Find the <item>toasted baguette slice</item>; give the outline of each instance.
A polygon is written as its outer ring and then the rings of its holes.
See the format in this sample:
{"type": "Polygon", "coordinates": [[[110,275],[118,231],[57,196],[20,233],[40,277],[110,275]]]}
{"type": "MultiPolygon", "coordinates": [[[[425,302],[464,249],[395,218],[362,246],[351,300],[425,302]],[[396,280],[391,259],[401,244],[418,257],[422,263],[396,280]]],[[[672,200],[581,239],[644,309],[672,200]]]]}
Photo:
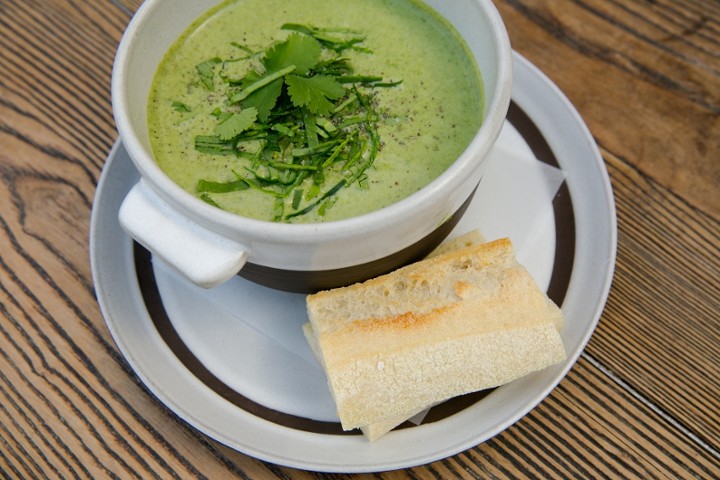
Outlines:
{"type": "Polygon", "coordinates": [[[566,354],[558,331],[562,321],[562,313],[539,289],[528,273],[515,259],[511,243],[507,238],[489,243],[467,247],[428,259],[360,284],[318,293],[307,297],[309,319],[342,425],[345,430],[385,423],[393,419],[408,418],[427,406],[455,396],[500,385],[563,360],[566,354]]]}
{"type": "MultiPolygon", "coordinates": [[[[394,428],[431,407],[431,405],[419,407],[417,412],[410,415],[405,414],[388,418],[382,421],[367,425],[360,426],[359,428],[368,440],[373,441],[392,430],[394,428]]],[[[324,369],[323,361],[317,339],[314,334],[310,322],[303,324],[303,332],[305,337],[313,352],[324,369]]]]}
{"type": "MultiPolygon", "coordinates": [[[[399,425],[407,421],[419,424],[425,416],[427,412],[434,404],[419,407],[417,411],[409,415],[405,414],[388,418],[382,421],[359,427],[362,432],[368,440],[373,441],[387,433],[399,425]]],[[[484,238],[478,230],[473,230],[459,236],[445,241],[426,257],[430,258],[462,248],[480,244],[485,242],[484,238]]],[[[313,352],[322,365],[322,359],[318,343],[313,331],[310,323],[303,324],[303,332],[313,352]]]]}

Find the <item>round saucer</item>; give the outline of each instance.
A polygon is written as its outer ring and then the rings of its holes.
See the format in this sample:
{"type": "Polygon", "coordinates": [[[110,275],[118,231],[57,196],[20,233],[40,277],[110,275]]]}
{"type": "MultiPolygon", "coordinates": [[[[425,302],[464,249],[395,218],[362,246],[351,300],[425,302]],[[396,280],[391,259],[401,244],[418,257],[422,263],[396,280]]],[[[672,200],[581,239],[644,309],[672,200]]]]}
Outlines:
{"type": "Polygon", "coordinates": [[[488,239],[509,236],[514,242],[518,258],[563,311],[567,321],[562,336],[567,353],[567,361],[490,391],[459,397],[431,409],[418,426],[409,422],[372,443],[355,432],[341,432],[322,371],[303,339],[300,327],[307,319],[302,295],[275,291],[237,278],[213,290],[201,290],[184,282],[124,234],[116,215],[125,195],[139,177],[120,142],[113,146],[97,188],[91,223],[91,263],[99,304],[111,334],[135,373],[157,397],[185,421],[216,440],[256,458],[283,465],[317,471],[354,472],[384,471],[424,464],[459,453],[493,437],[528,413],[559,383],[578,358],[596,326],[608,294],[614,266],[616,247],[616,221],[612,194],[605,165],[588,130],[574,108],[552,82],[520,55],[514,54],[513,100],[505,128],[492,154],[488,170],[469,209],[451,236],[477,228],[488,239]]]}

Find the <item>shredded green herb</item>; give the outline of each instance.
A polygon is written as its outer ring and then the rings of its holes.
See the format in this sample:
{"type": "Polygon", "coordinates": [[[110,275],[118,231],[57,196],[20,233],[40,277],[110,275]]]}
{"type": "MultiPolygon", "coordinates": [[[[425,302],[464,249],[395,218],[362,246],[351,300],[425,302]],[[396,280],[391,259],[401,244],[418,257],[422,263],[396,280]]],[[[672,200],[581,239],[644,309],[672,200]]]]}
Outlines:
{"type": "Polygon", "coordinates": [[[173,101],[172,103],[172,107],[175,111],[183,113],[190,112],[191,108],[186,104],[180,101],[173,101]]]}
{"type": "Polygon", "coordinates": [[[204,62],[196,66],[196,69],[200,79],[201,83],[209,90],[214,90],[214,86],[215,66],[222,62],[220,58],[215,57],[204,62]]]}
{"type": "Polygon", "coordinates": [[[214,132],[195,136],[195,147],[198,151],[213,155],[232,155],[243,161],[235,172],[237,178],[225,183],[200,180],[197,186],[198,196],[209,203],[217,206],[223,201],[216,195],[250,188],[275,197],[272,220],[287,221],[315,210],[321,215],[334,204],[339,191],[355,183],[361,188],[368,188],[366,170],[372,166],[381,145],[377,127],[381,117],[374,103],[375,89],[398,86],[400,81],[385,81],[381,76],[356,74],[344,52],[349,49],[366,54],[373,53],[361,45],[365,38],[361,32],[345,29],[320,28],[296,24],[286,24],[281,27],[291,32],[284,41],[274,44],[259,54],[239,44],[232,44],[249,54],[245,59],[224,60],[215,57],[196,66],[200,83],[211,92],[219,85],[223,86],[226,99],[224,108],[211,113],[217,120],[214,132]],[[241,78],[216,73],[216,66],[254,60],[256,66],[241,78]]]}

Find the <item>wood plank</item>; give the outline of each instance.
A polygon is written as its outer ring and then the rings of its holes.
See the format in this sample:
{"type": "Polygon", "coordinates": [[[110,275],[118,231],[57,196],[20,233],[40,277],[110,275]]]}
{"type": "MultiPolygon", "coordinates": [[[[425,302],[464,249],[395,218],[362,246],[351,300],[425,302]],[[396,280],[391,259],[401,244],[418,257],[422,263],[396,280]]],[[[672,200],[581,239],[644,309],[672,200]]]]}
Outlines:
{"type": "Polygon", "coordinates": [[[515,425],[487,443],[449,460],[470,469],[476,478],[495,475],[505,478],[688,478],[694,476],[703,477],[720,470],[720,459],[696,445],[691,439],[678,440],[674,425],[657,420],[652,409],[629,394],[598,371],[596,366],[582,358],[568,376],[541,405],[515,425]]]}
{"type": "MultiPolygon", "coordinates": [[[[39,151],[90,170],[94,181],[110,147],[116,137],[110,104],[109,85],[115,48],[125,25],[123,16],[109,15],[94,2],[78,4],[74,9],[54,2],[10,1],[3,2],[0,20],[0,61],[5,72],[0,79],[0,112],[5,120],[0,133],[39,151]],[[54,32],[50,37],[37,33],[46,31],[54,32]]],[[[15,148],[4,148],[2,152],[9,154],[15,148]]],[[[33,157],[29,155],[25,159],[32,163],[33,157]]],[[[44,165],[36,161],[35,166],[44,165]]]]}
{"type": "Polygon", "coordinates": [[[606,152],[616,198],[620,232],[618,262],[614,283],[603,319],[588,349],[589,355],[604,359],[606,366],[659,406],[666,413],[677,419],[706,443],[720,445],[720,398],[718,392],[720,371],[720,223],[706,215],[693,209],[685,202],[615,156],[606,152]]]}
{"type": "Polygon", "coordinates": [[[720,218],[720,164],[717,160],[720,153],[720,70],[718,59],[720,48],[720,14],[711,2],[636,2],[597,0],[501,0],[498,5],[507,24],[513,46],[548,75],[564,92],[578,109],[597,141],[620,157],[633,159],[641,171],[715,218],[720,218]]]}
{"type": "Polygon", "coordinates": [[[125,10],[130,12],[134,12],[140,7],[144,0],[110,0],[121,8],[125,10]]]}
{"type": "MultiPolygon", "coordinates": [[[[619,265],[607,309],[583,359],[540,407],[498,437],[461,455],[413,469],[352,478],[404,479],[550,477],[714,478],[719,476],[720,406],[717,394],[720,371],[720,297],[718,168],[718,44],[720,8],[716,2],[695,0],[639,2],[592,0],[498,0],[516,47],[554,79],[577,106],[600,143],[615,189],[620,225],[619,265]]],[[[87,254],[87,239],[93,191],[109,148],[116,137],[110,106],[109,81],[115,46],[139,0],[95,2],[52,2],[5,0],[0,3],[0,327],[0,476],[71,478],[350,478],[282,468],[244,456],[196,432],[155,399],[130,369],[110,337],[95,300],[87,254]]]]}
{"type": "Polygon", "coordinates": [[[556,389],[535,409],[513,426],[486,443],[450,458],[404,471],[358,476],[359,479],[377,478],[382,479],[451,478],[465,472],[472,478],[549,478],[573,480],[579,478],[711,478],[720,472],[720,458],[717,451],[709,451],[690,438],[673,423],[657,416],[653,406],[638,398],[607,376],[592,358],[586,356],[581,359],[556,389]]]}

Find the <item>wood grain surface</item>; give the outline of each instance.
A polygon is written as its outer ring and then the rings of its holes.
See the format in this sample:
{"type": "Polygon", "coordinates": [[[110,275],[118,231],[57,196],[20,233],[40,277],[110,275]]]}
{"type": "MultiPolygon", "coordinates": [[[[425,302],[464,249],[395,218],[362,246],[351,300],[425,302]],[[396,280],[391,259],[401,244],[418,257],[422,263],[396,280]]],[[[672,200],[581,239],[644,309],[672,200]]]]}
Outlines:
{"type": "MultiPolygon", "coordinates": [[[[720,478],[720,4],[715,0],[496,0],[515,49],[547,74],[576,106],[600,147],[614,190],[619,225],[617,267],[608,302],[596,331],[578,363],[546,400],[519,422],[491,440],[455,456],[425,466],[356,477],[384,479],[509,478],[720,478]]],[[[177,478],[306,479],[351,477],[301,471],[262,462],[227,448],[182,422],[146,389],[115,346],[97,305],[89,262],[88,233],[95,188],[108,153],[117,136],[112,114],[109,88],[113,56],[124,29],[140,2],[136,0],[0,0],[0,478],[177,478]]]]}

